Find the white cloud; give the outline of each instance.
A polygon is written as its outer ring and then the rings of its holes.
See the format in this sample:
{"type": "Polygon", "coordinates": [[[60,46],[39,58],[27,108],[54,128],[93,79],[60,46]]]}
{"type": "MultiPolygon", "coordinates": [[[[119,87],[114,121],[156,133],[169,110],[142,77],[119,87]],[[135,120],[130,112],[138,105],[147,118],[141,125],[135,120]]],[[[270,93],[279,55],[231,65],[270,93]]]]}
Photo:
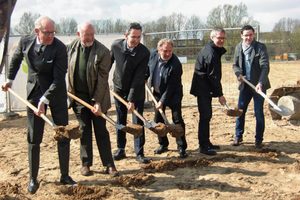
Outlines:
{"type": "MultiPolygon", "coordinates": [[[[137,1],[133,0],[129,0],[125,1],[121,0],[52,0],[28,0],[24,1],[20,0],[15,7],[11,21],[12,25],[17,25],[24,12],[38,13],[43,15],[47,15],[58,22],[60,18],[67,17],[75,18],[79,23],[93,19],[116,19],[118,18],[133,21],[146,22],[159,19],[162,16],[167,16],[173,13],[181,13],[188,17],[194,14],[200,17],[205,22],[208,15],[211,10],[219,5],[229,4],[234,5],[241,3],[235,0],[218,0],[210,1],[188,0],[141,0],[137,1]]],[[[244,0],[243,3],[247,6],[249,15],[254,19],[260,22],[262,31],[271,31],[275,24],[280,19],[284,17],[288,18],[299,19],[300,4],[298,0],[267,0],[263,1],[259,0],[244,0]]]]}

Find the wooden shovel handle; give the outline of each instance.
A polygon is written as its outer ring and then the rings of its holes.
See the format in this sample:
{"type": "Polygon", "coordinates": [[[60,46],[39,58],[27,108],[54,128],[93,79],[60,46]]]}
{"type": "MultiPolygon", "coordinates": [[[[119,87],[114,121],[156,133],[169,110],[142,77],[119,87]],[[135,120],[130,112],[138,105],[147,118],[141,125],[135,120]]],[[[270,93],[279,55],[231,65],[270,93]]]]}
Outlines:
{"type": "MultiPolygon", "coordinates": [[[[38,111],[38,109],[28,101],[23,98],[10,88],[8,88],[8,91],[24,103],[31,109],[34,111],[38,111]]],[[[44,114],[42,113],[39,115],[48,123],[54,128],[57,126],[44,114]]]]}
{"type": "MultiPolygon", "coordinates": [[[[67,92],[68,96],[75,100],[86,107],[90,109],[91,109],[95,108],[91,105],[87,103],[81,99],[69,92],[67,92]]],[[[115,125],[115,123],[108,118],[104,113],[100,112],[98,112],[99,115],[108,121],[112,124],[115,125]]]]}
{"type": "MultiPolygon", "coordinates": [[[[110,88],[110,91],[113,95],[115,97],[127,107],[130,105],[122,98],[117,94],[110,88]]],[[[143,121],[146,123],[147,123],[146,119],[142,116],[140,115],[142,114],[138,113],[135,109],[133,110],[134,114],[135,114],[143,121]]]]}
{"type": "MultiPolygon", "coordinates": [[[[158,106],[158,103],[153,94],[147,83],[145,83],[146,90],[147,90],[152,99],[156,106],[157,104],[158,106]]],[[[164,121],[167,123],[165,124],[169,124],[169,123],[162,109],[160,107],[159,111],[164,119],[164,121]]]]}

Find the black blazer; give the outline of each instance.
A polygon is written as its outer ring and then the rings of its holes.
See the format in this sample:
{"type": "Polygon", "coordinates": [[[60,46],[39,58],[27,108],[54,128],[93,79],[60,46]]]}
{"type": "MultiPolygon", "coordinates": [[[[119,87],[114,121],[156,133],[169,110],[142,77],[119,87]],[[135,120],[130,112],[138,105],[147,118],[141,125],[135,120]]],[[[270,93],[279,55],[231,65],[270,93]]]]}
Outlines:
{"type": "Polygon", "coordinates": [[[8,70],[8,79],[14,80],[19,69],[24,56],[28,67],[27,92],[27,99],[29,98],[35,87],[39,86],[43,94],[50,102],[55,99],[58,101],[66,101],[67,98],[65,77],[67,70],[67,57],[66,48],[64,44],[59,40],[55,37],[51,45],[46,46],[45,50],[41,55],[37,57],[33,56],[35,42],[36,40],[36,34],[32,35],[29,35],[22,37],[14,54],[11,61],[10,66],[8,70]]]}
{"type": "Polygon", "coordinates": [[[137,47],[134,48],[133,52],[128,52],[126,45],[127,39],[119,39],[114,41],[111,47],[111,62],[112,64],[116,61],[115,69],[113,77],[114,91],[119,95],[125,99],[130,102],[134,102],[137,100],[143,100],[145,97],[145,79],[144,79],[146,71],[150,53],[148,49],[144,45],[140,43],[137,47]]]}
{"type": "MultiPolygon", "coordinates": [[[[162,68],[161,83],[159,88],[160,90],[161,97],[159,101],[164,105],[168,106],[176,104],[181,103],[181,102],[183,95],[183,89],[181,80],[182,72],[182,65],[179,60],[175,54],[172,54],[172,56],[168,61],[162,68]]],[[[148,67],[146,75],[146,80],[150,77],[149,81],[149,85],[150,89],[152,87],[152,83],[154,71],[157,64],[160,56],[156,48],[155,50],[151,51],[148,67]]]]}

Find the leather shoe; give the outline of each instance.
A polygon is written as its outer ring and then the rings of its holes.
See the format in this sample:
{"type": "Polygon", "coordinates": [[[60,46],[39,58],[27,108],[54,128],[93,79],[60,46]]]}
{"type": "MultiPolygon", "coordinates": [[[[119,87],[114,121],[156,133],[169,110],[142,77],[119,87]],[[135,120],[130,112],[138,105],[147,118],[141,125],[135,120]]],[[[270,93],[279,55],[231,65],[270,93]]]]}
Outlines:
{"type": "Polygon", "coordinates": [[[231,145],[234,146],[238,146],[241,144],[239,143],[243,141],[243,139],[241,138],[237,139],[237,137],[231,145]]]}
{"type": "Polygon", "coordinates": [[[255,148],[260,149],[262,148],[262,142],[255,142],[255,148]]]}
{"type": "Polygon", "coordinates": [[[169,150],[168,149],[168,148],[162,145],[160,145],[160,147],[158,149],[154,151],[156,155],[157,154],[161,154],[169,150]]]}
{"type": "Polygon", "coordinates": [[[27,189],[28,189],[28,192],[32,194],[35,194],[39,187],[39,185],[36,178],[31,178],[27,189]]]}
{"type": "Polygon", "coordinates": [[[109,167],[109,165],[106,169],[105,173],[110,175],[111,177],[115,177],[119,176],[119,172],[117,171],[115,167],[109,167]]]}
{"type": "Polygon", "coordinates": [[[184,149],[180,149],[179,152],[179,157],[182,158],[186,158],[187,156],[187,154],[185,150],[184,149]]]}
{"type": "Polygon", "coordinates": [[[212,149],[220,149],[220,147],[221,146],[217,145],[210,144],[208,148],[209,150],[212,149]]]}
{"type": "Polygon", "coordinates": [[[64,184],[65,185],[78,186],[77,182],[76,182],[69,176],[61,176],[60,183],[64,184]]]}
{"type": "Polygon", "coordinates": [[[141,163],[145,164],[149,163],[149,159],[146,158],[142,155],[137,155],[137,156],[136,160],[141,163]]]}
{"type": "Polygon", "coordinates": [[[93,174],[89,167],[90,166],[83,166],[80,171],[81,173],[81,175],[85,176],[89,176],[93,174]]]}
{"type": "Polygon", "coordinates": [[[200,153],[202,153],[208,155],[216,155],[217,154],[216,151],[204,148],[201,148],[200,153]]]}
{"type": "Polygon", "coordinates": [[[125,150],[118,149],[114,155],[113,154],[113,159],[116,160],[120,160],[126,158],[125,150]]]}

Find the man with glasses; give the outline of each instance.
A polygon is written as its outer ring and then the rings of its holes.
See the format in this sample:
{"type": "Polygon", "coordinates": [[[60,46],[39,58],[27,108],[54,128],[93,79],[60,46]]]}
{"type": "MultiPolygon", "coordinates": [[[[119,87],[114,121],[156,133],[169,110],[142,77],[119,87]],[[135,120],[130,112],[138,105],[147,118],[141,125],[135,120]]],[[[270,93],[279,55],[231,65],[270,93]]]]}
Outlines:
{"type": "Polygon", "coordinates": [[[99,112],[106,113],[111,106],[108,82],[108,77],[111,66],[110,53],[108,49],[101,43],[94,38],[94,26],[87,22],[85,22],[78,25],[77,35],[79,36],[67,45],[68,59],[68,91],[93,106],[92,111],[78,102],[71,100],[70,105],[73,109],[82,131],[82,135],[80,149],[80,156],[82,163],[81,174],[84,176],[88,176],[93,174],[89,167],[93,165],[93,143],[92,124],[93,124],[96,142],[103,166],[106,167],[106,173],[113,177],[118,176],[119,174],[115,167],[111,151],[111,146],[109,133],[106,127],[106,120],[99,115],[99,112]]]}
{"type": "Polygon", "coordinates": [[[214,145],[210,142],[210,129],[209,124],[212,117],[212,97],[218,97],[220,104],[222,105],[227,102],[223,95],[221,81],[222,72],[221,65],[221,56],[225,54],[226,50],[223,46],[225,41],[225,29],[217,27],[212,30],[210,35],[210,39],[208,43],[200,52],[197,57],[193,76],[191,89],[190,93],[197,97],[198,109],[200,116],[198,127],[198,136],[200,152],[207,155],[216,155],[216,151],[213,149],[220,149],[220,146],[214,145]]]}
{"type": "MultiPolygon", "coordinates": [[[[42,141],[45,121],[40,117],[42,113],[46,114],[47,107],[49,106],[51,110],[51,114],[55,124],[65,126],[68,124],[68,119],[67,96],[65,78],[67,70],[67,58],[66,47],[61,41],[54,37],[55,29],[55,24],[53,20],[45,16],[41,16],[35,22],[35,34],[22,37],[12,58],[7,74],[8,81],[2,85],[2,90],[5,91],[12,86],[12,83],[16,76],[24,57],[25,57],[28,67],[27,94],[27,100],[32,104],[37,107],[37,111],[33,111],[27,107],[27,127],[28,153],[30,180],[28,188],[29,193],[34,194],[40,186],[37,179],[39,169],[40,151],[40,144],[42,141]]],[[[59,181],[63,184],[75,186],[78,184],[69,176],[69,165],[70,139],[64,137],[57,143],[61,177],[59,181]]]]}
{"type": "Polygon", "coordinates": [[[270,83],[268,78],[269,68],[269,58],[266,46],[263,44],[255,40],[254,30],[252,26],[246,25],[241,30],[241,35],[242,41],[236,46],[235,50],[233,68],[234,72],[237,77],[237,79],[240,83],[238,88],[240,91],[239,95],[238,108],[243,110],[243,114],[236,119],[235,139],[231,146],[239,146],[243,140],[243,136],[245,123],[245,115],[248,105],[253,97],[254,103],[254,108],[256,120],[255,148],[262,148],[263,135],[265,126],[265,123],[263,109],[264,99],[257,91],[261,91],[265,93],[270,87],[270,83]],[[243,81],[243,78],[247,79],[247,80],[257,87],[255,91],[243,81]]]}
{"type": "MultiPolygon", "coordinates": [[[[130,23],[128,30],[125,34],[125,39],[119,39],[114,41],[111,47],[111,55],[112,65],[115,61],[115,69],[113,77],[114,88],[114,92],[118,94],[123,99],[128,102],[129,106],[126,108],[119,100],[115,98],[115,103],[117,114],[117,123],[119,124],[126,125],[127,119],[127,112],[136,109],[142,116],[145,96],[145,76],[150,54],[149,50],[144,45],[140,43],[141,39],[142,29],[141,25],[137,23],[130,23]]],[[[143,129],[143,133],[141,137],[134,136],[134,149],[137,156],[136,160],[141,163],[148,163],[149,161],[144,155],[145,134],[143,129]]],[[[125,150],[126,140],[126,133],[120,130],[116,129],[117,133],[117,142],[118,150],[113,156],[115,160],[120,160],[126,158],[125,150]]],[[[143,125],[143,121],[133,114],[132,119],[132,123],[143,125]]]]}

